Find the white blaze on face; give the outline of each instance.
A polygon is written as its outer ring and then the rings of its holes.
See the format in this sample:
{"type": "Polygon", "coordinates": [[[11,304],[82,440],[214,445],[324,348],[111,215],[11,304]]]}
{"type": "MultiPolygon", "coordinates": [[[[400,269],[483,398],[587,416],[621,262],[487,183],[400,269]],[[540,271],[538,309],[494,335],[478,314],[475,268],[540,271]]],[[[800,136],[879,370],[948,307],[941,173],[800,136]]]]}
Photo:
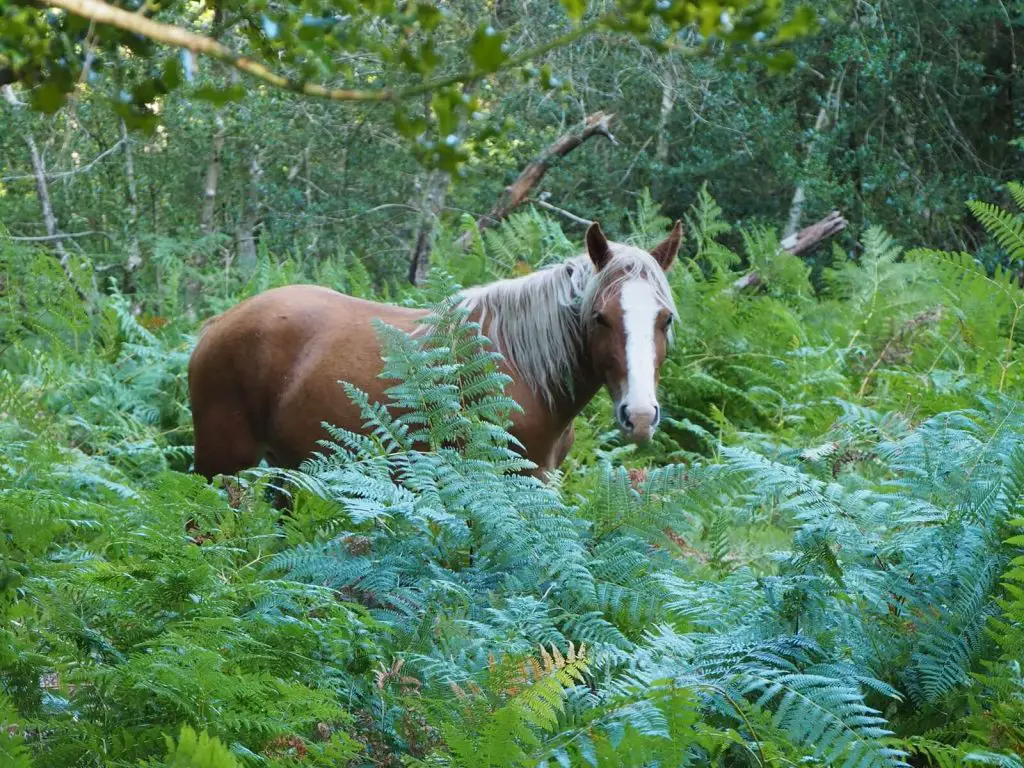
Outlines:
{"type": "Polygon", "coordinates": [[[660,308],[654,286],[643,280],[631,280],[622,285],[621,296],[625,331],[627,379],[621,402],[625,406],[626,414],[639,436],[652,433],[657,413],[657,400],[655,378],[655,324],[660,308]]]}

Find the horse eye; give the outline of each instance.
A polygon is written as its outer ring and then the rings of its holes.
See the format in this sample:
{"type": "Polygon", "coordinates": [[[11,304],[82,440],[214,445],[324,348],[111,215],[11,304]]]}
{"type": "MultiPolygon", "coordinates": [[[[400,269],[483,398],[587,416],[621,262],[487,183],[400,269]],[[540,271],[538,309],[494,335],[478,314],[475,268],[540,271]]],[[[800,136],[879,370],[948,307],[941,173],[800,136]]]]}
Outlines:
{"type": "Polygon", "coordinates": [[[601,326],[606,328],[611,327],[604,315],[600,313],[598,313],[595,318],[597,324],[601,326]]]}
{"type": "Polygon", "coordinates": [[[665,320],[664,324],[664,328],[667,329],[672,325],[673,319],[674,319],[672,315],[668,315],[665,320]]]}

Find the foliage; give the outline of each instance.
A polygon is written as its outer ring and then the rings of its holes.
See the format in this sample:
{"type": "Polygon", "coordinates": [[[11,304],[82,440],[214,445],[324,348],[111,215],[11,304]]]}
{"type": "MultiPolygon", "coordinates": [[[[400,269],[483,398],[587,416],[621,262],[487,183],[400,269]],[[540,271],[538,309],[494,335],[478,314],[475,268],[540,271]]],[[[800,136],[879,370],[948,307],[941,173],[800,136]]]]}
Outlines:
{"type": "Polygon", "coordinates": [[[480,79],[506,69],[538,81],[545,92],[560,84],[548,65],[538,70],[536,58],[596,31],[624,33],[658,50],[686,46],[682,31],[698,29],[705,42],[688,47],[690,55],[709,51],[712,39],[725,44],[732,54],[745,51],[778,71],[790,68],[795,60],[791,50],[773,50],[813,30],[816,16],[804,5],[787,18],[780,2],[744,0],[724,9],[716,2],[618,2],[589,9],[586,0],[569,1],[554,33],[513,55],[507,43],[510,30],[496,28],[485,6],[462,12],[444,3],[419,2],[408,6],[386,2],[297,2],[272,5],[245,2],[173,3],[161,6],[158,20],[137,14],[137,4],[112,5],[100,0],[72,3],[57,0],[58,14],[17,2],[0,4],[0,85],[18,82],[30,86],[29,101],[32,109],[51,114],[63,106],[80,81],[112,76],[120,95],[107,97],[112,109],[130,125],[152,132],[161,119],[152,102],[183,88],[218,105],[243,98],[246,92],[239,81],[223,88],[197,77],[197,56],[203,54],[269,86],[327,100],[395,104],[394,128],[414,145],[425,165],[453,171],[469,156],[458,140],[469,122],[476,141],[495,135],[499,127],[480,118],[481,101],[475,90],[480,79]],[[430,104],[426,114],[410,111],[404,103],[420,98],[430,104]],[[474,29],[467,41],[452,42],[468,23],[474,29]],[[159,45],[181,49],[167,55],[159,45]],[[433,136],[423,136],[430,120],[433,136]],[[473,19],[475,9],[485,18],[473,19]],[[373,86],[383,80],[389,87],[373,86]]]}
{"type": "MultiPolygon", "coordinates": [[[[1020,555],[1024,456],[1013,321],[1021,289],[1010,279],[988,276],[967,259],[917,251],[908,259],[880,229],[869,232],[859,260],[838,252],[816,294],[805,266],[781,254],[772,231],[742,231],[745,259],[720,241],[732,229],[706,191],[688,217],[695,250],[671,274],[683,322],[661,385],[670,435],[637,455],[605,433],[607,403],[597,402],[579,421],[580,443],[550,486],[522,475],[506,429],[511,410],[494,352],[449,300],[455,278],[437,268],[429,286],[399,298],[432,306],[428,333],[415,337],[381,326],[391,411],[350,387],[338,391],[362,407],[366,435],[333,430],[320,455],[293,473],[258,469],[218,488],[187,474],[188,410],[179,383],[194,327],[185,317],[155,324],[115,291],[89,314],[51,258],[16,248],[5,250],[7,348],[3,350],[0,518],[0,754],[13,765],[271,766],[364,764],[434,766],[637,765],[1022,765],[1022,579],[1020,555]],[[284,517],[266,501],[264,490],[283,481],[293,503],[284,517]],[[766,275],[757,292],[733,287],[746,261],[766,275]]],[[[485,237],[481,259],[464,263],[469,276],[502,277],[550,248],[570,248],[557,226],[530,214],[485,237]]],[[[268,259],[253,280],[227,286],[239,296],[304,275],[300,263],[268,259]]],[[[637,207],[631,241],[649,245],[665,221],[648,199],[637,207]]],[[[319,265],[339,282],[361,278],[351,260],[319,265]]],[[[455,254],[441,249],[438,263],[457,271],[455,254]]],[[[1002,243],[1002,214],[988,222],[1002,243]]],[[[229,305],[228,292],[207,300],[229,305]]]]}

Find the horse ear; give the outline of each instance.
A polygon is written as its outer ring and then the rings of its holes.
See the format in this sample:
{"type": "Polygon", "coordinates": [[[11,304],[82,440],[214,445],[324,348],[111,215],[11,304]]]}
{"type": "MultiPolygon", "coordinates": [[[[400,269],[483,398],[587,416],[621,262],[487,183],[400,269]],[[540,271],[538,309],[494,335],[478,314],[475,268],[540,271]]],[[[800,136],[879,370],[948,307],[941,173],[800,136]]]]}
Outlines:
{"type": "Polygon", "coordinates": [[[586,244],[589,255],[595,266],[598,272],[610,261],[612,255],[610,247],[599,223],[595,221],[588,228],[586,234],[586,244]]]}
{"type": "Polygon", "coordinates": [[[677,219],[668,237],[653,249],[650,253],[660,265],[664,271],[668,271],[675,259],[680,246],[682,233],[682,221],[677,219]]]}

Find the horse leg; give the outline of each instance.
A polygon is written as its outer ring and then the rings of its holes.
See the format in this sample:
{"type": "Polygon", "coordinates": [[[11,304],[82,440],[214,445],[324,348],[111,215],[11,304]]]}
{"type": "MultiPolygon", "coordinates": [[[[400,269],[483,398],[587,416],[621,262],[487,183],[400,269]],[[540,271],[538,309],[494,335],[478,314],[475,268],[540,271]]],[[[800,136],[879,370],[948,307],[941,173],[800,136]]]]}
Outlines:
{"type": "Polygon", "coordinates": [[[243,413],[236,408],[209,408],[193,414],[195,438],[194,468],[196,472],[210,481],[217,475],[234,475],[241,470],[256,467],[262,456],[263,450],[243,413]]]}
{"type": "Polygon", "coordinates": [[[566,458],[574,443],[575,439],[574,425],[570,423],[553,447],[551,468],[556,469],[560,467],[566,458]]]}
{"type": "Polygon", "coordinates": [[[563,432],[551,447],[547,460],[543,465],[538,467],[531,473],[543,483],[547,484],[550,472],[559,468],[562,464],[570,451],[575,439],[574,427],[571,423],[563,432]]]}

